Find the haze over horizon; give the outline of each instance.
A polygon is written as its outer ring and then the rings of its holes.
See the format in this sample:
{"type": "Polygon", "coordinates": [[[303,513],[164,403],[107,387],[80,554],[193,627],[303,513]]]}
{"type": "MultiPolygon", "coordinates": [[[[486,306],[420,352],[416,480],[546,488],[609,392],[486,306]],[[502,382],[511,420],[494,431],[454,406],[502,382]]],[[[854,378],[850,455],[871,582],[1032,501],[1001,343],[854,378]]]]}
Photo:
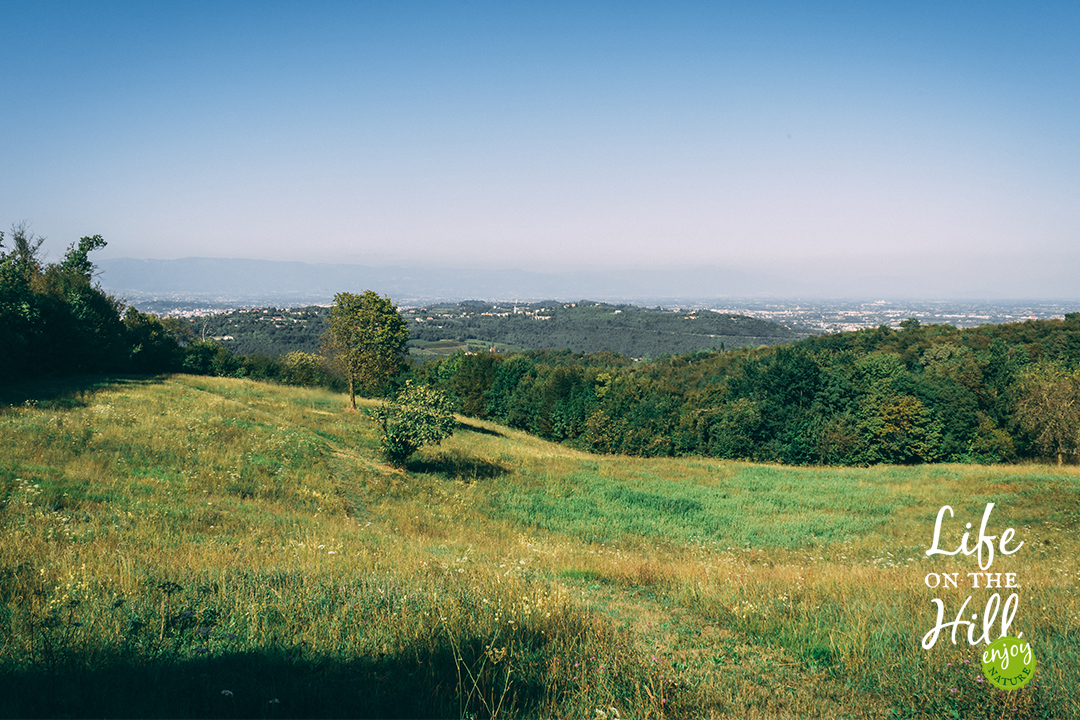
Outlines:
{"type": "Polygon", "coordinates": [[[9,109],[0,116],[0,225],[26,221],[54,258],[82,235],[101,234],[110,244],[92,259],[207,257],[545,272],[707,269],[800,282],[802,293],[841,296],[845,288],[904,289],[904,295],[1080,298],[1080,75],[1080,5],[1064,1],[1018,6],[996,3],[547,3],[84,3],[6,2],[0,9],[6,47],[0,62],[0,89],[9,109]]]}

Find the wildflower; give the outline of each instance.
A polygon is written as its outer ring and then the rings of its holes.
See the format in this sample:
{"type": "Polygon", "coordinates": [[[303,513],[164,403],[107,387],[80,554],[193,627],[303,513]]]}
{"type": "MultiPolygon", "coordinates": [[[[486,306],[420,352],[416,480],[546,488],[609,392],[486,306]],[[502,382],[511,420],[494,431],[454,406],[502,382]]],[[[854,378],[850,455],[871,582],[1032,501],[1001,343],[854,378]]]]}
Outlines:
{"type": "Polygon", "coordinates": [[[977,675],[975,679],[977,681],[976,682],[980,683],[984,682],[984,678],[981,675],[977,675]]]}
{"type": "Polygon", "coordinates": [[[959,691],[955,688],[950,688],[950,692],[955,693],[959,691]]]}

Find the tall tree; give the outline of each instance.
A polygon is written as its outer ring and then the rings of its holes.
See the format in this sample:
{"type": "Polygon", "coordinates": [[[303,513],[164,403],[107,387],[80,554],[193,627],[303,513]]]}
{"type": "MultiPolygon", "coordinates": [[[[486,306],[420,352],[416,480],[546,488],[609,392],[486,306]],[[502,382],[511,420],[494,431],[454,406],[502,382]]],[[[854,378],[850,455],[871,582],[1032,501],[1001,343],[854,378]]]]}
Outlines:
{"type": "Polygon", "coordinates": [[[389,298],[368,290],[362,294],[338,293],[329,318],[329,325],[323,344],[324,351],[348,378],[351,407],[356,408],[355,397],[357,389],[372,392],[382,390],[390,379],[402,368],[406,354],[406,345],[409,335],[407,324],[389,298]]]}
{"type": "Polygon", "coordinates": [[[38,251],[45,238],[35,237],[23,224],[12,228],[12,246],[10,250],[4,248],[5,235],[0,231],[0,376],[9,377],[27,372],[42,340],[39,303],[33,285],[43,271],[38,251]]]}
{"type": "Polygon", "coordinates": [[[1058,465],[1063,463],[1063,454],[1080,452],[1080,369],[1071,370],[1057,362],[1041,362],[1028,367],[1019,376],[1016,391],[1015,419],[1043,452],[1056,454],[1058,465]]]}

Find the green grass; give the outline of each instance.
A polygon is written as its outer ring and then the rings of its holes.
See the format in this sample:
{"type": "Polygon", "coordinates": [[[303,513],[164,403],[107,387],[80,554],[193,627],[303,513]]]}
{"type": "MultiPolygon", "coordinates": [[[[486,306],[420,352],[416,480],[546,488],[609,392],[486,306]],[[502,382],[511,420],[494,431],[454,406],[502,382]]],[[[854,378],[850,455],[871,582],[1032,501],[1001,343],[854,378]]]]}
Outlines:
{"type": "Polygon", "coordinates": [[[0,716],[105,716],[586,717],[1080,717],[1080,601],[1076,598],[1080,476],[1075,468],[948,466],[804,469],[691,459],[653,460],[589,455],[477,420],[464,420],[454,437],[415,456],[403,471],[382,463],[372,420],[331,393],[233,380],[179,377],[55,383],[0,392],[10,404],[0,413],[0,676],[9,689],[0,716]],[[994,562],[993,571],[1018,573],[1020,603],[1012,629],[1032,641],[1040,666],[1030,686],[1008,694],[979,682],[977,649],[943,639],[926,651],[919,640],[934,624],[933,597],[945,599],[951,617],[966,596],[980,616],[991,590],[926,588],[926,573],[977,570],[974,557],[926,557],[938,508],[949,503],[957,513],[942,540],[954,547],[966,521],[977,529],[986,502],[995,502],[990,533],[1012,526],[1025,547],[994,562]]]}
{"type": "Polygon", "coordinates": [[[523,352],[526,348],[516,345],[473,338],[462,340],[438,340],[434,341],[420,340],[410,340],[408,344],[410,355],[414,360],[423,361],[448,358],[458,352],[486,352],[491,351],[503,353],[523,352]]]}
{"type": "Polygon", "coordinates": [[[577,536],[592,542],[613,542],[627,537],[658,538],[681,543],[721,540],[730,545],[789,548],[840,541],[855,534],[866,534],[891,517],[896,506],[914,503],[910,496],[891,494],[885,499],[875,483],[858,483],[865,472],[833,471],[798,473],[790,469],[763,467],[705,465],[699,462],[664,462],[662,472],[620,473],[628,461],[605,461],[604,472],[588,471],[565,475],[535,475],[528,482],[509,486],[492,496],[493,507],[517,521],[544,529],[577,536]]]}

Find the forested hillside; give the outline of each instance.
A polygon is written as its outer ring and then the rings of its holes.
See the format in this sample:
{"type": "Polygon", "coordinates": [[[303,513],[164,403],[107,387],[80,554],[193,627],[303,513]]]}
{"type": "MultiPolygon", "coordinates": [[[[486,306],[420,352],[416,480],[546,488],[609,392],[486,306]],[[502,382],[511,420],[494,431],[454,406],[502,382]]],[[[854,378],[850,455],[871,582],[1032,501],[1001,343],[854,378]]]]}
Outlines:
{"type": "Polygon", "coordinates": [[[247,355],[260,354],[270,357],[277,357],[294,351],[317,352],[326,329],[330,307],[310,306],[299,308],[266,308],[247,310],[236,310],[199,317],[188,318],[184,320],[190,331],[195,337],[216,341],[235,355],[247,355]]]}
{"type": "Polygon", "coordinates": [[[540,303],[528,305],[503,305],[468,303],[431,308],[405,315],[411,319],[411,336],[414,341],[464,340],[473,339],[531,349],[553,349],[584,353],[610,351],[634,358],[654,357],[704,350],[778,344],[792,341],[809,335],[775,323],[743,316],[710,312],[676,312],[632,306],[581,301],[576,303],[540,303]]]}
{"type": "MultiPolygon", "coordinates": [[[[677,312],[583,301],[575,303],[498,304],[482,302],[467,302],[400,310],[403,317],[409,322],[411,355],[420,360],[449,356],[458,350],[497,349],[503,351],[534,349],[554,349],[581,352],[613,351],[635,359],[703,350],[779,344],[805,337],[809,334],[775,323],[743,316],[710,312],[677,312]]],[[[237,355],[264,354],[272,357],[296,351],[317,352],[330,309],[314,306],[294,309],[269,308],[237,311],[187,320],[192,333],[201,338],[214,338],[237,355]]]]}
{"type": "Polygon", "coordinates": [[[993,462],[1040,457],[1062,460],[1080,451],[1080,314],[1072,313],[1063,321],[1034,321],[961,330],[945,325],[922,326],[911,320],[899,332],[888,327],[810,338],[785,346],[724,352],[697,352],[639,364],[613,354],[578,354],[548,351],[517,354],[463,354],[418,368],[417,374],[453,393],[464,413],[500,422],[591,451],[656,456],[693,454],[798,464],[904,464],[943,461],[993,462]]]}
{"type": "MultiPolygon", "coordinates": [[[[448,356],[459,350],[567,350],[578,352],[610,351],[637,358],[789,342],[807,337],[809,333],[751,317],[710,312],[676,312],[584,301],[568,303],[554,302],[503,304],[474,301],[401,309],[409,328],[409,349],[414,358],[425,359],[448,356]]],[[[316,306],[307,308],[245,310],[191,318],[187,322],[195,337],[215,339],[237,355],[261,353],[272,357],[292,352],[318,352],[329,309],[316,306]]]]}

